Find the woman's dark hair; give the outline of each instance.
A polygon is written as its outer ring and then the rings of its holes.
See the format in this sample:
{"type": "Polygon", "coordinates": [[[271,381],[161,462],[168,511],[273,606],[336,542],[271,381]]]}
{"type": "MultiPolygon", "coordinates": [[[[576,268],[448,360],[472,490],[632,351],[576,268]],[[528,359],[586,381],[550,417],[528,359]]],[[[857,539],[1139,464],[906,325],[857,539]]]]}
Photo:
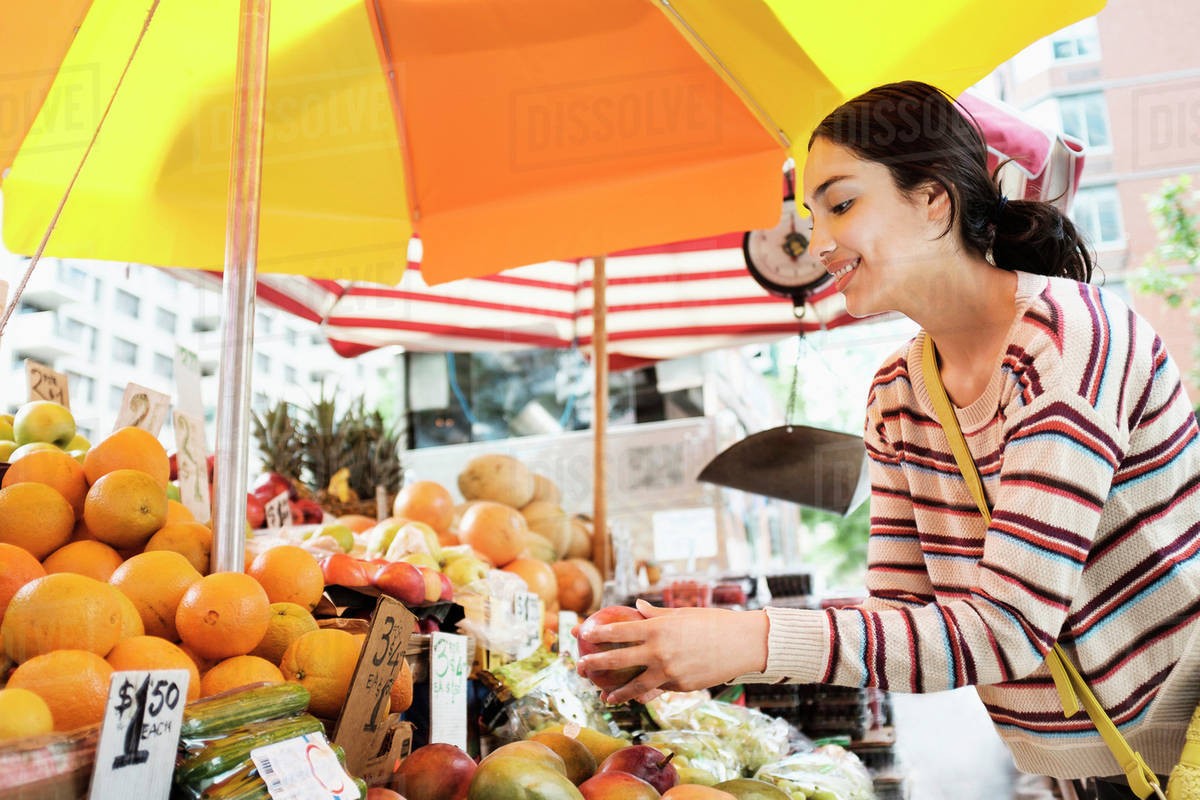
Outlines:
{"type": "Polygon", "coordinates": [[[925,83],[910,81],[880,86],[851,99],[830,113],[817,127],[808,141],[809,150],[818,136],[849,149],[859,158],[886,166],[901,193],[910,194],[933,181],[945,188],[950,200],[950,218],[945,234],[957,224],[965,246],[1002,268],[1090,281],[1094,264],[1086,246],[1071,220],[1049,202],[1004,198],[987,169],[987,151],[983,136],[973,116],[942,91],[925,83]]]}

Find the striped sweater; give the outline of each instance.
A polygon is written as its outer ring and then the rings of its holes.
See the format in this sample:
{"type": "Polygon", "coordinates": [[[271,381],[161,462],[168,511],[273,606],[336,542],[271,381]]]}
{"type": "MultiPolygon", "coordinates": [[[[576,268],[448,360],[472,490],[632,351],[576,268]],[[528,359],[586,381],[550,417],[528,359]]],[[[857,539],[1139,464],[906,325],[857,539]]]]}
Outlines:
{"type": "Polygon", "coordinates": [[[1066,719],[1042,658],[1057,638],[1110,714],[1154,770],[1164,775],[1179,758],[1185,726],[1200,695],[1200,625],[1200,440],[1195,417],[1174,364],[1152,328],[1112,294],[1092,285],[1019,273],[1016,317],[1007,339],[1009,343],[982,397],[957,413],[994,514],[986,528],[958,469],[922,378],[923,332],[885,363],[872,382],[865,433],[872,483],[868,581],[870,599],[855,608],[828,610],[771,609],[767,670],[743,680],[821,682],[907,692],[930,692],[973,684],[1021,770],[1064,778],[1119,775],[1121,770],[1083,713],[1066,719]]]}

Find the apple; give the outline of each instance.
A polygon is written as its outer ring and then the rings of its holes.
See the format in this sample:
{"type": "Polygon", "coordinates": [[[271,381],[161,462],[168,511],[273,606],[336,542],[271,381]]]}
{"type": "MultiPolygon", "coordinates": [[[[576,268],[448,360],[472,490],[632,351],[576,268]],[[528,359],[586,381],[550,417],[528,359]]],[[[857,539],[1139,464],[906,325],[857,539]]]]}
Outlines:
{"type": "Polygon", "coordinates": [[[41,451],[62,451],[56,445],[46,442],[28,442],[30,443],[20,445],[9,454],[9,462],[15,462],[22,457],[30,453],[41,451]]]}
{"type": "MultiPolygon", "coordinates": [[[[269,472],[259,475],[250,490],[263,501],[268,502],[283,492],[287,492],[291,500],[299,499],[296,488],[290,480],[278,473],[269,472]]],[[[210,482],[212,473],[213,456],[209,456],[210,470],[210,482]]]]}
{"type": "Polygon", "coordinates": [[[436,571],[440,571],[439,565],[436,559],[427,553],[421,552],[412,552],[391,560],[401,561],[412,564],[419,567],[429,569],[436,571]]]}
{"type": "Polygon", "coordinates": [[[658,800],[661,795],[656,789],[644,780],[624,772],[609,772],[597,774],[580,784],[578,788],[584,800],[658,800]]]}
{"type": "Polygon", "coordinates": [[[416,749],[403,759],[392,780],[392,785],[409,800],[465,800],[473,776],[477,768],[476,762],[463,750],[451,744],[433,743],[416,749]]]}
{"type": "Polygon", "coordinates": [[[14,440],[0,440],[0,462],[9,462],[11,454],[19,447],[14,440]]]}
{"type": "Polygon", "coordinates": [[[76,422],[69,409],[61,404],[49,401],[30,401],[21,406],[16,413],[12,423],[14,439],[19,446],[33,442],[49,442],[62,450],[76,436],[76,422]]]}
{"type": "MultiPolygon", "coordinates": [[[[182,497],[179,485],[175,482],[169,482],[166,488],[166,494],[169,499],[174,500],[178,502],[182,502],[182,497]]],[[[71,454],[74,455],[74,450],[71,454]]]]}
{"type": "Polygon", "coordinates": [[[350,587],[361,587],[371,585],[371,579],[365,564],[361,561],[344,553],[334,553],[320,561],[324,580],[326,585],[340,585],[350,587]]]}
{"type": "Polygon", "coordinates": [[[439,571],[438,575],[441,586],[441,591],[439,597],[439,601],[452,602],[454,597],[454,586],[447,576],[439,571]]]}
{"type": "Polygon", "coordinates": [[[178,456],[177,452],[173,451],[168,455],[169,471],[169,481],[175,481],[179,479],[178,470],[178,456]]]}
{"type": "Polygon", "coordinates": [[[372,583],[383,592],[408,605],[418,605],[425,602],[427,591],[425,578],[416,566],[403,562],[389,562],[378,568],[371,577],[372,583]]]}
{"type": "MultiPolygon", "coordinates": [[[[617,622],[643,620],[643,615],[634,608],[626,606],[608,606],[590,615],[580,626],[578,638],[580,656],[629,646],[633,643],[593,643],[587,640],[588,635],[598,626],[617,622]]],[[[601,689],[612,690],[624,685],[639,675],[646,668],[640,665],[614,670],[587,670],[586,677],[601,689]]]]}
{"type": "Polygon", "coordinates": [[[252,529],[264,528],[266,515],[265,510],[265,503],[252,493],[247,493],[246,517],[252,529]]]}
{"type": "Polygon", "coordinates": [[[650,745],[631,745],[613,753],[605,759],[597,769],[597,775],[610,772],[619,772],[629,774],[644,780],[662,794],[678,783],[678,774],[675,768],[670,762],[674,757],[674,753],[666,754],[650,745]]]}
{"type": "Polygon", "coordinates": [[[12,423],[12,415],[2,415],[0,418],[0,441],[15,441],[15,436],[12,423]]]}
{"type": "Polygon", "coordinates": [[[417,632],[423,634],[429,634],[441,631],[441,623],[434,617],[424,617],[419,620],[417,624],[417,632]]]}
{"type": "Polygon", "coordinates": [[[328,536],[334,539],[343,552],[350,553],[353,549],[355,544],[354,535],[351,529],[346,525],[338,523],[334,523],[326,525],[315,531],[315,535],[319,535],[328,536]]]}
{"type": "Polygon", "coordinates": [[[471,556],[461,556],[449,562],[444,568],[443,573],[454,586],[462,587],[486,578],[489,568],[485,562],[478,558],[471,556]]]}
{"type": "Polygon", "coordinates": [[[308,498],[288,501],[294,504],[293,508],[299,510],[299,517],[295,517],[295,509],[293,512],[294,517],[293,521],[299,524],[321,524],[324,519],[324,509],[315,500],[308,498]]]}
{"type": "Polygon", "coordinates": [[[382,787],[373,787],[368,789],[365,800],[406,800],[403,796],[393,790],[382,787]]]}
{"type": "Polygon", "coordinates": [[[417,568],[423,579],[425,589],[424,596],[424,601],[427,603],[437,602],[440,598],[442,593],[442,578],[441,574],[438,570],[424,566],[418,566],[417,568]]]}

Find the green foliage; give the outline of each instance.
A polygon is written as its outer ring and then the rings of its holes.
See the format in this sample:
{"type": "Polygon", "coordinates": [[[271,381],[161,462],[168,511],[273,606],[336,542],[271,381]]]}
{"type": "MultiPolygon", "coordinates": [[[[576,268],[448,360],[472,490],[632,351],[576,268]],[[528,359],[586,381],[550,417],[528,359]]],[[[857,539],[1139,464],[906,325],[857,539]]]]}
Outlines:
{"type": "Polygon", "coordinates": [[[832,535],[817,543],[809,555],[813,560],[821,565],[825,581],[830,586],[861,586],[865,576],[867,560],[867,545],[870,521],[869,502],[865,502],[847,516],[803,507],[800,512],[800,523],[811,530],[832,529],[832,535]]]}
{"type": "Polygon", "coordinates": [[[1165,181],[1159,193],[1147,198],[1147,208],[1158,234],[1158,244],[1148,255],[1141,270],[1134,277],[1133,284],[1138,291],[1159,296],[1171,307],[1176,308],[1186,306],[1193,320],[1194,339],[1193,352],[1198,366],[1192,370],[1192,381],[1200,381],[1200,296],[1190,291],[1195,272],[1200,266],[1200,214],[1197,210],[1197,193],[1192,191],[1190,176],[1185,175],[1165,181]]]}

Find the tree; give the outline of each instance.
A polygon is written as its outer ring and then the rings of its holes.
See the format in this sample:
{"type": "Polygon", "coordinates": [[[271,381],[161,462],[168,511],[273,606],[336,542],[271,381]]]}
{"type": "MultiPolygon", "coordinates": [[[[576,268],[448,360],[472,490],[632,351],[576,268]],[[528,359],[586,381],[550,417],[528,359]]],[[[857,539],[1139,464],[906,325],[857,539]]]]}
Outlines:
{"type": "Polygon", "coordinates": [[[1200,295],[1190,289],[1195,274],[1200,265],[1200,215],[1197,211],[1197,193],[1192,191],[1190,176],[1184,175],[1174,179],[1165,181],[1159,193],[1148,197],[1147,207],[1158,234],[1158,244],[1147,256],[1142,268],[1135,277],[1134,284],[1139,291],[1160,296],[1172,309],[1186,305],[1193,322],[1194,337],[1193,344],[1194,367],[1191,375],[1193,382],[1200,382],[1200,295]]]}

